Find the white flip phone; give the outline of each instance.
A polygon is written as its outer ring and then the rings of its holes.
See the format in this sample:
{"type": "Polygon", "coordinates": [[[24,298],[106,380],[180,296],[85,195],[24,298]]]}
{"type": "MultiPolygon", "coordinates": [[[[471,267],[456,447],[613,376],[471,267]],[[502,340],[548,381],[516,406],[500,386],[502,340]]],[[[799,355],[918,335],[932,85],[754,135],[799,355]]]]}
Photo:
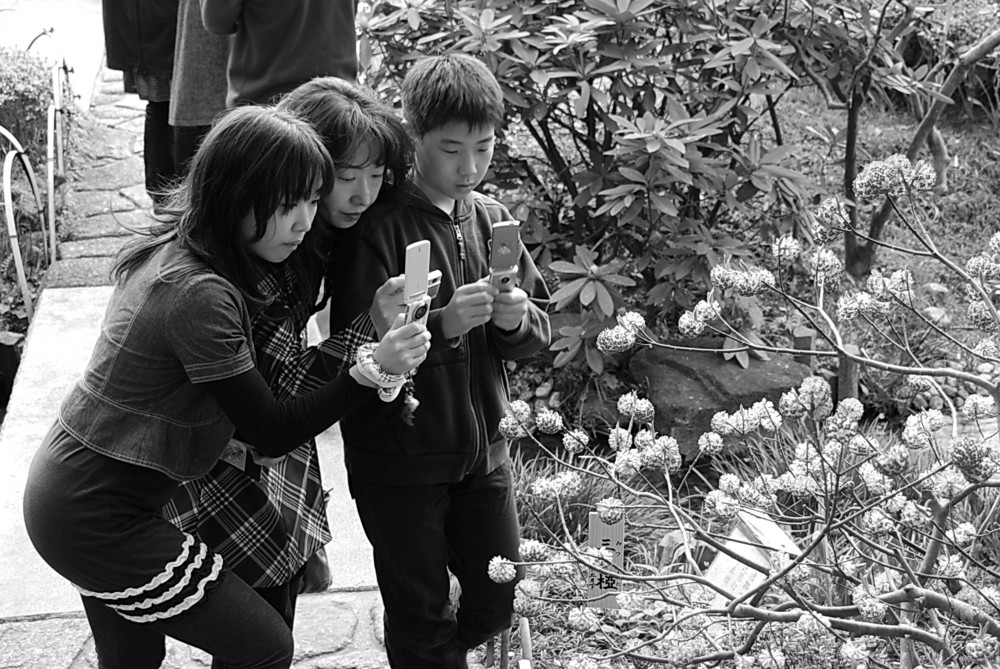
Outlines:
{"type": "MultiPolygon", "coordinates": [[[[404,302],[406,306],[405,323],[417,322],[425,324],[430,310],[431,297],[428,293],[429,283],[429,260],[431,245],[429,240],[422,240],[408,245],[405,260],[404,293],[404,302]]],[[[438,284],[440,281],[440,272],[438,272],[438,284]]]]}
{"type": "Polygon", "coordinates": [[[515,286],[519,248],[519,221],[501,221],[493,224],[490,257],[490,283],[503,292],[511,291],[515,286]]]}

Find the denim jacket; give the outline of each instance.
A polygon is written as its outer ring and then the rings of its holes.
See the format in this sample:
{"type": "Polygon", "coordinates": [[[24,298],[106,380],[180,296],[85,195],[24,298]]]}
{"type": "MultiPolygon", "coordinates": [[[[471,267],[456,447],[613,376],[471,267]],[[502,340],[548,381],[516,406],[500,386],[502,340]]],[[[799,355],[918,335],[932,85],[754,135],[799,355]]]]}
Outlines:
{"type": "Polygon", "coordinates": [[[174,241],[166,244],[115,286],[98,341],[85,373],[62,403],[59,419],[64,428],[87,447],[115,459],[155,469],[179,481],[204,476],[216,462],[236,429],[205,386],[205,382],[232,377],[250,370],[255,364],[248,309],[239,291],[231,283],[214,273],[208,266],[180,277],[164,279],[161,268],[180,259],[198,263],[174,241]]]}

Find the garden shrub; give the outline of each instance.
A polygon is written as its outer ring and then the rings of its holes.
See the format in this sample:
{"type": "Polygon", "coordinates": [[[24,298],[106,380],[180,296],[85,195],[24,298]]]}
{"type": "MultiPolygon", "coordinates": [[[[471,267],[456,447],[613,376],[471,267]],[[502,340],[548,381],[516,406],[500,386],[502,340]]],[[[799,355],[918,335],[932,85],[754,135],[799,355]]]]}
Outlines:
{"type": "Polygon", "coordinates": [[[23,50],[0,46],[0,124],[6,128],[20,141],[36,169],[46,161],[46,146],[47,110],[52,101],[51,72],[45,61],[23,50]]]}
{"type": "MultiPolygon", "coordinates": [[[[584,489],[601,490],[589,477],[612,486],[616,496],[589,502],[606,524],[625,522],[655,506],[666,513],[659,527],[682,536],[670,563],[614,565],[605,551],[560,538],[543,547],[525,541],[521,556],[528,575],[515,594],[515,610],[557,634],[566,626],[578,644],[551,665],[574,669],[637,665],[855,669],[860,666],[987,668],[1000,656],[1000,573],[996,569],[996,520],[1000,507],[1000,380],[973,365],[1000,365],[1000,318],[994,286],[1000,278],[1000,230],[966,260],[943,254],[923,217],[933,208],[921,195],[933,187],[933,169],[896,156],[867,165],[852,185],[861,200],[887,202],[910,236],[891,250],[915,263],[938,262],[962,281],[961,300],[971,332],[954,332],[920,311],[909,270],[875,271],[866,283],[853,285],[843,281],[844,263],[831,244],[849,227],[842,203],[832,199],[818,206],[817,250],[808,251],[787,235],[772,244],[768,269],[736,264],[713,269],[711,293],[679,319],[679,331],[693,337],[708,330],[731,331],[714,294],[730,287],[745,295],[773,293],[809,320],[829,347],[811,354],[831,354],[902,376],[912,391],[946,396],[942,383],[951,377],[977,388],[955,413],[929,408],[909,416],[900,432],[863,424],[864,407],[854,398],[835,396],[828,381],[812,375],[773,403],[767,400],[713,415],[710,431],[698,437],[699,458],[714,459],[722,475],[700,495],[683,497],[671,478],[683,469],[678,442],[655,431],[655,407],[632,392],[618,399],[619,424],[604,443],[592,442],[550,409],[513,405],[498,427],[509,438],[526,438],[533,430],[562,435],[562,451],[553,454],[552,475],[533,483],[532,493],[560,509],[584,489]],[[927,365],[909,338],[902,316],[921,319],[973,368],[927,365]],[[844,337],[845,325],[870,328],[910,359],[892,363],[874,356],[871,348],[852,349],[844,337]],[[618,581],[615,609],[591,609],[588,573],[618,581]],[[786,291],[786,270],[802,257],[811,274],[812,292],[795,296],[786,291]],[[748,513],[775,528],[760,536],[729,534],[747,520],[748,513]],[[730,561],[729,568],[705,571],[696,556],[706,547],[730,561]]],[[[657,341],[638,312],[627,312],[597,338],[601,351],[612,355],[639,345],[677,347],[657,341]]],[[[500,555],[490,563],[490,578],[502,582],[514,567],[500,555]]]]}

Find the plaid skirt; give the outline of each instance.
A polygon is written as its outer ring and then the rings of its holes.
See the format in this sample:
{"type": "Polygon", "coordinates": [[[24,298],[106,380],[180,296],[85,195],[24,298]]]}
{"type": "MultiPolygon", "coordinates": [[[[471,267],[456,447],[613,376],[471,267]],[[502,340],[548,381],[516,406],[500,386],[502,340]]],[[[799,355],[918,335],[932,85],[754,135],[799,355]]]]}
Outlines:
{"type": "Polygon", "coordinates": [[[255,588],[277,587],[286,583],[305,565],[309,557],[332,539],[326,514],[326,493],[322,488],[316,443],[312,441],[294,450],[273,467],[257,467],[243,450],[243,470],[228,461],[220,460],[207,476],[182,484],[163,509],[164,517],[181,530],[197,536],[223,557],[227,569],[255,588]]]}

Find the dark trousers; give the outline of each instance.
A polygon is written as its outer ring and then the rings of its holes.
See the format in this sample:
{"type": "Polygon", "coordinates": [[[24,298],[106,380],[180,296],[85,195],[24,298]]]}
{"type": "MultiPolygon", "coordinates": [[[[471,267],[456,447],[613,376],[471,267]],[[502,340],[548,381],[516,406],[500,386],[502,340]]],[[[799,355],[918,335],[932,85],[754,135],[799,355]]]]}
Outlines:
{"type": "Polygon", "coordinates": [[[163,202],[163,193],[170,185],[177,175],[174,157],[174,146],[173,131],[169,123],[169,101],[157,102],[147,101],[145,113],[144,140],[145,188],[156,206],[163,202]]]}
{"type": "Polygon", "coordinates": [[[178,176],[185,176],[189,168],[190,162],[211,126],[173,126],[173,135],[174,160],[178,176]]]}
{"type": "Polygon", "coordinates": [[[351,477],[349,481],[363,527],[373,547],[375,569],[385,611],[385,644],[392,669],[454,669],[465,667],[465,651],[479,645],[510,626],[513,608],[514,583],[498,584],[489,579],[487,569],[491,557],[500,555],[516,561],[519,556],[519,526],[509,463],[485,476],[468,476],[459,483],[415,486],[388,486],[373,484],[351,477]],[[461,584],[461,597],[456,615],[449,601],[449,568],[461,584]]]}
{"type": "Polygon", "coordinates": [[[243,581],[232,574],[226,574],[220,583],[208,591],[204,599],[186,612],[161,621],[140,624],[125,619],[96,599],[83,596],[83,603],[94,638],[100,669],[158,669],[165,658],[165,636],[169,636],[208,652],[226,667],[251,669],[286,669],[291,666],[293,651],[292,632],[280,614],[243,581]]]}

